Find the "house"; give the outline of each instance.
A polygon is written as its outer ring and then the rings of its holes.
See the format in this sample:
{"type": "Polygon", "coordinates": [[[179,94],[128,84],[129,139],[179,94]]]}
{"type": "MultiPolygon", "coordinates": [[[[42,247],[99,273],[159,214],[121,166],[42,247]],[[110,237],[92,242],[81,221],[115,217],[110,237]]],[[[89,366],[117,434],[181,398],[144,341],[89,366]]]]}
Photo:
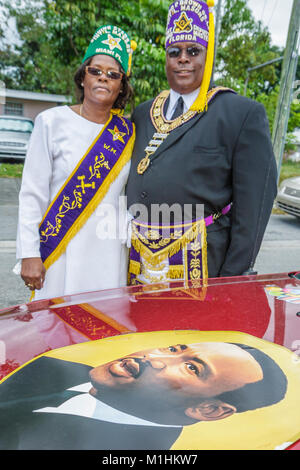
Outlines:
{"type": "Polygon", "coordinates": [[[60,105],[71,103],[72,98],[68,96],[52,94],[40,93],[21,90],[5,89],[2,92],[2,98],[0,101],[0,115],[7,115],[22,116],[30,119],[34,121],[35,117],[41,112],[49,108],[60,105]]]}

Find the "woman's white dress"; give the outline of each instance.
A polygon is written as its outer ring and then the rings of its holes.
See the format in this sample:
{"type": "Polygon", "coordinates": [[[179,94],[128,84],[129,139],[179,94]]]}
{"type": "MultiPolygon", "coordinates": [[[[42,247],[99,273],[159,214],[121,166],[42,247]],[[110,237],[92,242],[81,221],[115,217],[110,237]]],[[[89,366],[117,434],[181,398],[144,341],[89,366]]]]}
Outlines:
{"type": "MultiPolygon", "coordinates": [[[[67,106],[59,106],[40,113],[36,119],[25,162],[19,200],[19,217],[16,255],[18,259],[40,256],[39,225],[48,206],[93,141],[102,129],[103,125],[91,122],[80,116],[67,106]]],[[[126,163],[97,208],[74,238],[69,243],[65,252],[47,271],[44,285],[41,290],[36,290],[34,300],[103,289],[125,286],[127,281],[127,270],[128,256],[126,244],[126,207],[124,191],[129,171],[130,163],[126,163]]]]}

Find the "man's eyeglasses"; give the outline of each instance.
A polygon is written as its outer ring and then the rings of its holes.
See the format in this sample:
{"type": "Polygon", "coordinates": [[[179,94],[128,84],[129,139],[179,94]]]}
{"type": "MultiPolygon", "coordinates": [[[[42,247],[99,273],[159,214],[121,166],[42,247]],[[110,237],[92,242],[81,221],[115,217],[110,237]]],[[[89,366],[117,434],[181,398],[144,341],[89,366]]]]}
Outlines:
{"type": "Polygon", "coordinates": [[[182,51],[187,51],[185,52],[189,55],[187,56],[193,57],[197,56],[204,50],[196,46],[190,46],[186,48],[181,48],[176,46],[172,46],[167,49],[167,55],[171,58],[177,58],[181,55],[182,51]]]}
{"type": "Polygon", "coordinates": [[[106,71],[106,72],[101,69],[97,67],[90,66],[86,66],[86,73],[93,76],[100,76],[103,74],[105,74],[106,75],[108,79],[117,80],[121,79],[123,75],[122,73],[117,71],[111,70],[106,71]]]}

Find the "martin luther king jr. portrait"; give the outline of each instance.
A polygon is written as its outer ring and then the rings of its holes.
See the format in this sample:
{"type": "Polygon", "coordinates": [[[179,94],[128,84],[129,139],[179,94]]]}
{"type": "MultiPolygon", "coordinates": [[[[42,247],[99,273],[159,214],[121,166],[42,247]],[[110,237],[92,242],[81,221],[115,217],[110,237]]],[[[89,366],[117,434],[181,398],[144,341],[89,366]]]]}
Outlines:
{"type": "Polygon", "coordinates": [[[44,356],[32,361],[4,380],[0,386],[1,449],[170,449],[185,428],[197,423],[226,420],[235,414],[271,406],[283,400],[287,389],[287,377],[275,361],[261,350],[249,345],[212,341],[189,344],[177,344],[132,352],[119,358],[91,367],[85,364],[44,356]]]}

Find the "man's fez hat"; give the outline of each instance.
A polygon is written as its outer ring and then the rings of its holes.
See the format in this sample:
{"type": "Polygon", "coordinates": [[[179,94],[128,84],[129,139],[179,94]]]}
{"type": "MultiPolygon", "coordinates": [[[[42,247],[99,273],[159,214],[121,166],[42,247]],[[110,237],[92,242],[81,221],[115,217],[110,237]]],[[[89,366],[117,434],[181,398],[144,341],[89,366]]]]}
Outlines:
{"type": "Polygon", "coordinates": [[[207,48],[206,63],[199,95],[193,104],[190,109],[196,111],[201,112],[207,109],[207,94],[211,79],[214,59],[214,35],[215,37],[213,12],[214,0],[207,0],[207,2],[196,0],[177,0],[172,3],[169,8],[166,31],[166,49],[170,46],[176,43],[188,42],[197,43],[207,48]]]}

